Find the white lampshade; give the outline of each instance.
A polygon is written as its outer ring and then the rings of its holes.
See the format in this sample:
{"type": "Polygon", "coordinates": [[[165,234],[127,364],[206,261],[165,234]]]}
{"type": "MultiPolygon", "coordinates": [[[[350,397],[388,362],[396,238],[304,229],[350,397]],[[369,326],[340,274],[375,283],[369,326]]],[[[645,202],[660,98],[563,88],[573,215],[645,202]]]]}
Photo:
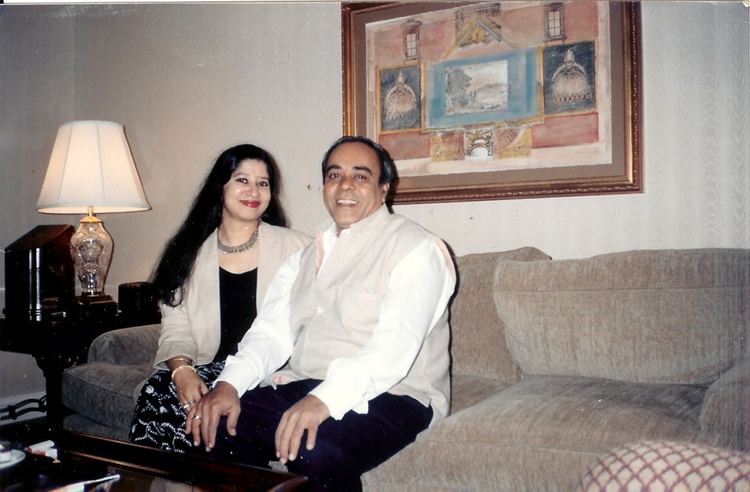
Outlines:
{"type": "Polygon", "coordinates": [[[139,178],[122,125],[107,121],[72,121],[64,124],[59,128],[37,205],[37,211],[45,213],[68,214],[88,213],[93,208],[94,213],[108,213],[150,210],[139,178]]]}

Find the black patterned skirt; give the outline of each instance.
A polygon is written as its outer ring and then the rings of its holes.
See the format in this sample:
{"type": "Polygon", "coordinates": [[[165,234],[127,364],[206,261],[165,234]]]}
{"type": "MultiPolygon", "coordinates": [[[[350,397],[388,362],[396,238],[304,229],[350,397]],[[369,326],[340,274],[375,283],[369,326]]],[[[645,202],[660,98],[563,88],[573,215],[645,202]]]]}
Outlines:
{"type": "MultiPolygon", "coordinates": [[[[171,379],[171,371],[161,370],[152,375],[143,386],[136,404],[133,420],[131,425],[129,438],[131,442],[170,451],[174,451],[184,453],[193,447],[192,438],[185,434],[186,414],[176,394],[176,388],[171,379]]],[[[224,367],[224,361],[219,361],[196,367],[196,372],[206,385],[210,388],[224,367]]]]}

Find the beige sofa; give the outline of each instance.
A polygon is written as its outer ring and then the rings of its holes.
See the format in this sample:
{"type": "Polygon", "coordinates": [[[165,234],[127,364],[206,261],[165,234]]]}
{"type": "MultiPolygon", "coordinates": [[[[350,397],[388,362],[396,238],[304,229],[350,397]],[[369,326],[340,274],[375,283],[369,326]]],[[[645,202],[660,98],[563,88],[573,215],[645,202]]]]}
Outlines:
{"type": "MultiPolygon", "coordinates": [[[[596,456],[613,448],[644,439],[689,442],[734,449],[750,448],[750,358],[747,339],[750,334],[750,251],[726,249],[631,251],[575,260],[552,260],[533,247],[513,251],[458,257],[459,288],[451,308],[452,344],[452,415],[421,434],[416,442],[362,478],[367,490],[570,490],[596,456]]],[[[69,369],[63,377],[63,402],[76,413],[65,418],[66,429],[120,438],[126,437],[135,386],[148,373],[159,327],[120,330],[103,335],[90,349],[90,363],[69,369]]]]}
{"type": "Polygon", "coordinates": [[[461,286],[452,307],[453,414],[418,437],[418,441],[364,477],[366,487],[376,490],[571,490],[592,459],[614,447],[643,438],[698,442],[732,448],[747,448],[750,441],[750,362],[747,345],[750,332],[750,252],[745,250],[683,250],[679,251],[632,251],[576,260],[546,261],[509,261],[501,254],[470,255],[458,259],[461,286]]]}

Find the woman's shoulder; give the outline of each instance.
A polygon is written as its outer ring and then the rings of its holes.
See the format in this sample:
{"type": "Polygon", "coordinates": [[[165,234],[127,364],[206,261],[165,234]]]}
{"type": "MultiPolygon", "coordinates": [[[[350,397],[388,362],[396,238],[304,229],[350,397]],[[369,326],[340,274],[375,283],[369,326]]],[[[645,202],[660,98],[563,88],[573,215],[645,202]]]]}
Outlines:
{"type": "Polygon", "coordinates": [[[288,227],[275,226],[269,224],[263,223],[263,228],[262,233],[268,231],[268,235],[281,242],[288,244],[293,247],[300,249],[309,244],[313,240],[310,236],[304,233],[288,227]]]}

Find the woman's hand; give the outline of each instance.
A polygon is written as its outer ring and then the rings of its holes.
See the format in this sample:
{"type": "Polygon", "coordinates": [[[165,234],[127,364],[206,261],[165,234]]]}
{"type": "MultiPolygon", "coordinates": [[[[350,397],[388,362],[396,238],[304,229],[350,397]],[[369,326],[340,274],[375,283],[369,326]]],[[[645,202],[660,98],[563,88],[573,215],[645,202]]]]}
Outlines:
{"type": "Polygon", "coordinates": [[[171,359],[168,363],[168,367],[172,368],[172,380],[175,385],[178,399],[185,413],[187,414],[191,406],[195,405],[208,390],[205,384],[192,366],[190,360],[183,357],[178,357],[171,359]]]}

